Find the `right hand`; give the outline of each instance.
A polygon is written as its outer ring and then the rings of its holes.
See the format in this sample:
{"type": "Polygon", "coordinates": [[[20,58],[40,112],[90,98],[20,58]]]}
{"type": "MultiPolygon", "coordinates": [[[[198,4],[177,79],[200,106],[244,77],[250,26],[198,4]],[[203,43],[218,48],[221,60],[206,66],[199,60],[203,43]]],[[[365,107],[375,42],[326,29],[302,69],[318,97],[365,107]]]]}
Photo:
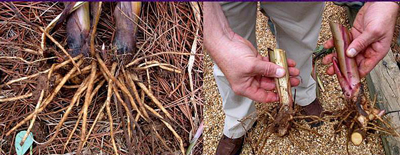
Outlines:
{"type": "MultiPolygon", "coordinates": [[[[255,101],[264,103],[275,102],[279,100],[279,98],[277,94],[272,91],[275,89],[275,84],[274,77],[282,77],[286,74],[283,68],[268,61],[268,57],[261,56],[249,41],[236,34],[234,34],[230,41],[220,43],[220,46],[225,46],[230,51],[225,51],[227,58],[222,61],[215,61],[226,77],[229,82],[231,87],[235,94],[247,97],[255,101]]],[[[299,86],[300,80],[296,78],[300,72],[295,66],[296,64],[294,60],[288,59],[289,74],[291,86],[299,86]]]]}
{"type": "MultiPolygon", "coordinates": [[[[365,77],[386,55],[388,53],[393,36],[397,16],[399,7],[397,3],[391,2],[367,2],[361,9],[357,15],[351,30],[351,34],[354,40],[352,42],[349,46],[346,52],[347,56],[355,58],[358,66],[360,76],[365,77]]],[[[335,56],[335,52],[324,57],[323,64],[327,65],[332,62],[332,57],[335,56]]],[[[334,47],[334,43],[333,39],[329,39],[324,45],[325,48],[330,48],[334,47]]],[[[329,66],[326,72],[330,75],[334,75],[334,71],[333,66],[329,66]]]]}

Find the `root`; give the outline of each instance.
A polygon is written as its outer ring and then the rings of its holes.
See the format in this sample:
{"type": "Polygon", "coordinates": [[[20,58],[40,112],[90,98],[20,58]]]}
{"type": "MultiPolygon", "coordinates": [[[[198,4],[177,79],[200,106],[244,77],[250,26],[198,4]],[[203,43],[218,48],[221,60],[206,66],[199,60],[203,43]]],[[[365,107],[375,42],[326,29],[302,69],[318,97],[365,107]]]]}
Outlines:
{"type": "Polygon", "coordinates": [[[88,86],[86,90],[85,99],[84,104],[82,108],[83,112],[82,126],[81,133],[81,141],[78,148],[78,152],[81,152],[82,147],[83,149],[83,144],[85,140],[85,139],[87,124],[88,107],[92,100],[91,95],[93,88],[96,72],[97,70],[97,66],[95,61],[92,61],[92,64],[91,73],[89,77],[88,86]]]}
{"type": "MultiPolygon", "coordinates": [[[[77,128],[82,117],[82,115],[83,111],[82,110],[79,114],[73,129],[70,133],[67,139],[67,140],[64,145],[62,153],[63,152],[65,152],[65,150],[74,133],[77,128]]],[[[78,101],[79,103],[79,100],[78,101]]]]}
{"type": "Polygon", "coordinates": [[[63,53],[67,56],[79,73],[81,73],[80,68],[79,70],[79,66],[71,56],[58,41],[57,41],[47,32],[40,27],[38,27],[41,32],[42,30],[42,34],[43,32],[55,45],[60,48],[63,53]]]}
{"type": "MultiPolygon", "coordinates": [[[[113,147],[114,152],[116,155],[118,154],[118,150],[115,142],[113,124],[113,120],[111,112],[110,103],[111,98],[112,94],[112,84],[113,86],[112,80],[109,80],[108,82],[107,97],[105,103],[108,117],[110,126],[110,134],[113,147]]],[[[114,75],[117,64],[114,63],[111,70],[112,74],[113,75],[114,75]]]]}
{"type": "Polygon", "coordinates": [[[310,129],[306,127],[304,127],[298,123],[294,121],[292,121],[293,124],[297,126],[297,127],[301,129],[312,133],[320,137],[321,137],[323,136],[316,131],[311,129],[310,129]]]}
{"type": "Polygon", "coordinates": [[[146,111],[143,105],[143,102],[141,102],[140,98],[135,85],[131,77],[128,73],[127,74],[123,68],[122,67],[122,71],[125,78],[125,82],[126,80],[133,93],[137,102],[138,102],[140,109],[146,118],[149,119],[149,116],[146,111]]]}
{"type": "MultiPolygon", "coordinates": [[[[143,18],[137,14],[133,16],[124,12],[122,16],[126,17],[128,22],[137,25],[137,29],[146,34],[143,39],[142,32],[133,38],[138,40],[138,52],[112,58],[116,52],[114,46],[109,46],[107,52],[103,43],[102,51],[98,52],[96,44],[103,42],[115,43],[113,39],[105,42],[101,39],[115,38],[116,34],[106,31],[115,20],[111,15],[99,21],[102,7],[100,2],[98,6],[91,6],[93,14],[92,27],[81,27],[82,23],[76,23],[79,30],[72,36],[81,37],[76,40],[86,47],[74,51],[74,45],[70,46],[70,32],[64,33],[59,33],[55,30],[66,21],[69,14],[85,10],[81,15],[87,15],[87,2],[74,2],[64,5],[66,9],[45,27],[30,21],[38,15],[25,15],[29,10],[16,8],[31,6],[34,12],[46,10],[53,12],[59,9],[58,3],[45,8],[49,4],[43,4],[6,3],[6,8],[12,11],[4,11],[13,23],[23,27],[15,33],[15,37],[26,34],[26,29],[30,32],[38,31],[38,37],[25,37],[21,39],[17,39],[18,43],[2,42],[2,46],[9,44],[18,47],[10,47],[15,54],[1,56],[1,60],[10,60],[9,67],[2,69],[7,78],[2,81],[0,88],[6,88],[8,92],[17,91],[14,96],[0,96],[0,105],[13,107],[6,116],[7,122],[4,136],[8,136],[25,127],[28,133],[24,135],[22,143],[26,140],[27,136],[39,127],[38,138],[44,143],[38,143],[32,153],[39,153],[46,149],[48,153],[73,152],[81,154],[92,145],[104,153],[111,154],[132,153],[144,151],[149,151],[154,154],[162,150],[173,152],[173,147],[178,148],[180,153],[185,154],[185,143],[191,136],[199,121],[197,108],[202,105],[195,103],[201,88],[195,88],[202,82],[197,82],[202,77],[196,77],[202,68],[197,68],[198,62],[197,56],[205,56],[195,52],[201,52],[198,46],[202,38],[198,36],[201,32],[200,10],[201,5],[187,3],[183,5],[169,4],[165,7],[156,3],[152,4],[144,3],[146,10],[138,10],[142,13],[151,10],[156,10],[157,14],[164,16],[170,16],[179,23],[188,21],[180,31],[175,32],[176,27],[169,27],[170,23],[161,25],[156,29],[150,24],[156,24],[158,20],[143,18]],[[168,47],[153,41],[169,42],[168,38],[175,38],[173,46],[168,47]],[[176,79],[185,79],[188,75],[190,80],[175,85],[176,79]],[[63,34],[67,34],[67,46],[63,44],[58,38],[65,38],[63,34]],[[25,104],[6,105],[1,102],[22,102],[25,104]],[[181,74],[189,63],[189,75],[181,74]],[[148,137],[148,129],[153,130],[154,137],[148,137]],[[157,76],[154,67],[162,71],[162,75],[157,76]],[[12,115],[23,112],[30,112],[13,118],[12,115]],[[178,46],[177,41],[189,45],[184,47],[178,46]],[[18,19],[10,18],[13,10],[18,19]],[[171,14],[167,7],[173,7],[175,12],[171,14]],[[110,130],[105,133],[96,133],[103,129],[110,130]],[[187,103],[188,96],[194,107],[187,103]],[[119,139],[119,133],[123,133],[123,140],[119,139]],[[13,66],[12,61],[23,66],[13,66]],[[46,46],[45,42],[51,42],[52,46],[46,46]],[[154,79],[161,82],[153,85],[154,79]],[[186,103],[186,107],[182,107],[180,102],[186,103]],[[101,141],[101,147],[94,144],[101,141]],[[75,57],[76,51],[82,54],[75,57]],[[49,123],[43,124],[40,118],[49,123]],[[101,122],[106,122],[105,126],[101,126],[101,122]],[[184,87],[190,85],[190,90],[184,87]],[[41,40],[34,40],[38,38],[42,36],[41,40]],[[16,71],[12,73],[9,68],[16,71]],[[120,142],[127,144],[118,145],[120,142]]],[[[53,16],[45,12],[40,15],[44,17],[44,24],[53,16]]],[[[105,11],[116,5],[107,5],[105,11]]],[[[72,22],[83,22],[73,18],[72,22]]],[[[143,6],[139,3],[135,3],[136,7],[143,6]]]]}
{"type": "Polygon", "coordinates": [[[145,119],[147,118],[145,116],[144,118],[140,111],[134,103],[135,103],[133,98],[126,87],[118,80],[113,76],[112,76],[110,72],[106,66],[103,60],[101,59],[99,54],[97,52],[96,57],[97,59],[100,67],[102,71],[105,75],[109,78],[121,89],[123,93],[127,95],[133,107],[139,114],[140,115],[145,119]]]}
{"type": "Polygon", "coordinates": [[[19,100],[31,97],[32,95],[32,93],[27,93],[27,94],[19,96],[13,97],[8,98],[0,99],[0,103],[3,102],[10,102],[19,100]]]}
{"type": "Polygon", "coordinates": [[[147,88],[144,84],[140,82],[136,74],[132,73],[134,74],[131,74],[131,78],[135,81],[136,81],[137,85],[147,94],[150,98],[165,114],[169,119],[173,120],[173,119],[169,113],[163,106],[161,102],[159,102],[159,101],[147,88]]]}
{"type": "MultiPolygon", "coordinates": [[[[35,74],[29,76],[23,77],[16,79],[10,81],[2,85],[0,85],[0,88],[5,86],[7,85],[11,85],[11,84],[25,80],[39,76],[41,74],[47,73],[51,70],[49,69],[47,69],[47,70],[39,72],[35,74]]],[[[67,60],[59,64],[54,67],[54,70],[56,70],[62,67],[63,67],[68,64],[72,61],[79,60],[82,56],[83,55],[79,55],[75,57],[71,60],[67,60]]]]}
{"type": "Polygon", "coordinates": [[[181,153],[184,154],[185,154],[185,150],[183,144],[182,138],[178,135],[171,125],[163,119],[163,117],[151,108],[149,106],[145,105],[146,108],[158,117],[162,119],[161,120],[165,125],[173,134],[179,142],[180,146],[181,153]]]}
{"type": "Polygon", "coordinates": [[[37,60],[33,61],[28,61],[20,57],[16,57],[4,56],[0,56],[0,59],[16,59],[21,61],[28,65],[43,61],[54,59],[58,58],[56,57],[50,57],[37,60]]]}
{"type": "Polygon", "coordinates": [[[134,65],[147,58],[148,58],[161,55],[165,54],[169,54],[184,55],[198,55],[196,54],[187,53],[173,52],[159,52],[161,53],[157,53],[150,55],[146,56],[136,59],[133,61],[129,63],[125,66],[127,68],[134,65]]]}
{"type": "MultiPolygon", "coordinates": [[[[65,83],[69,78],[76,70],[75,66],[74,68],[71,69],[64,77],[54,90],[49,97],[45,99],[43,104],[40,108],[36,110],[25,118],[24,120],[20,122],[16,125],[9,131],[6,134],[6,136],[8,136],[14,131],[22,125],[26,123],[29,120],[35,115],[36,115],[45,109],[46,107],[53,99],[60,90],[65,83]]],[[[81,65],[83,62],[83,60],[81,60],[76,64],[81,65]]]]}
{"type": "Polygon", "coordinates": [[[357,146],[359,146],[362,142],[363,140],[366,136],[366,132],[361,129],[358,129],[354,130],[351,134],[350,138],[352,143],[357,146]]]}
{"type": "MultiPolygon", "coordinates": [[[[78,148],[78,154],[80,153],[86,142],[87,138],[85,138],[86,134],[87,122],[88,109],[90,102],[91,104],[92,99],[91,95],[95,78],[96,73],[97,69],[97,64],[94,59],[93,61],[92,59],[91,66],[91,73],[89,78],[87,91],[85,96],[85,100],[84,104],[82,108],[83,112],[83,117],[81,133],[81,141],[78,148]]],[[[93,58],[95,54],[95,52],[94,41],[98,22],[100,17],[101,9],[102,2],[98,2],[97,9],[97,13],[95,17],[92,31],[90,41],[90,53],[93,58]]],[[[96,119],[92,127],[96,124],[98,117],[96,117],[96,119]]],[[[102,114],[103,106],[98,115],[102,114]]],[[[90,130],[88,134],[89,136],[91,131],[90,130]]]]}
{"type": "MultiPolygon", "coordinates": [[[[107,92],[107,98],[106,100],[100,109],[97,116],[96,117],[83,142],[82,141],[82,146],[84,146],[88,139],[97,122],[103,117],[103,111],[107,104],[110,104],[111,92],[107,92]]],[[[112,73],[116,72],[115,71],[116,65],[113,65],[112,68],[112,73]]],[[[97,87],[96,89],[100,88],[101,87],[103,83],[100,83],[97,87]]],[[[112,117],[111,119],[111,123],[110,125],[112,129],[112,117]]],[[[93,94],[91,98],[93,98],[93,95],[97,93],[93,92],[93,94]]],[[[111,91],[111,87],[110,87],[107,89],[111,91]]],[[[109,82],[109,86],[110,85],[113,83],[109,82]]],[[[113,138],[113,135],[112,136],[113,138]]]]}
{"type": "Polygon", "coordinates": [[[153,124],[152,128],[157,138],[160,140],[164,147],[168,149],[168,151],[172,152],[174,151],[170,149],[163,138],[161,137],[155,128],[153,124]]]}
{"type": "Polygon", "coordinates": [[[157,61],[148,61],[150,62],[146,62],[142,64],[138,65],[139,66],[133,69],[140,70],[145,70],[152,67],[158,67],[156,66],[160,67],[160,68],[168,71],[173,72],[180,74],[181,72],[181,70],[180,70],[176,67],[172,65],[164,63],[160,63],[157,61]]]}
{"type": "Polygon", "coordinates": [[[292,113],[288,111],[280,109],[275,119],[274,124],[275,130],[273,131],[277,132],[278,136],[282,136],[281,137],[287,134],[290,126],[293,121],[289,121],[292,120],[292,113]]]}
{"type": "Polygon", "coordinates": [[[390,129],[392,129],[392,130],[394,135],[398,137],[400,137],[400,134],[395,130],[397,129],[393,129],[392,128],[390,124],[385,121],[380,117],[379,117],[374,114],[377,119],[381,121],[384,125],[390,129]]]}
{"type": "MultiPolygon", "coordinates": [[[[59,122],[55,128],[55,130],[53,136],[46,142],[41,146],[44,147],[51,143],[55,138],[58,134],[61,128],[61,127],[68,117],[68,116],[72,110],[73,107],[75,103],[79,101],[80,98],[82,93],[86,90],[88,86],[88,82],[90,78],[86,78],[82,84],[80,86],[77,91],[74,95],[65,113],[62,118],[59,122]]],[[[78,120],[80,120],[80,115],[78,120]]]]}
{"type": "MultiPolygon", "coordinates": [[[[148,117],[147,119],[146,117],[142,115],[142,113],[136,104],[136,102],[134,100],[132,95],[129,91],[126,86],[123,86],[123,88],[119,88],[122,90],[123,95],[127,96],[131,106],[136,110],[137,110],[138,113],[147,121],[148,121],[148,117]]],[[[119,76],[121,77],[118,77],[118,81],[124,81],[123,77],[119,76]]]]}
{"type": "Polygon", "coordinates": [[[71,74],[71,79],[76,77],[76,76],[85,74],[90,72],[91,70],[92,65],[91,67],[91,65],[87,65],[87,66],[81,69],[81,73],[76,73],[72,75],[71,74]]]}
{"type": "MultiPolygon", "coordinates": [[[[82,142],[82,146],[84,146],[88,139],[97,122],[102,119],[103,115],[103,111],[105,107],[106,103],[104,103],[102,107],[100,109],[97,116],[96,117],[90,129],[89,128],[89,132],[86,135],[86,137],[84,141],[82,142]]],[[[96,96],[98,89],[99,91],[99,87],[100,89],[104,83],[104,81],[101,81],[94,90],[91,95],[91,98],[93,98],[95,94],[96,96]]]]}
{"type": "MultiPolygon", "coordinates": [[[[30,131],[31,131],[37,115],[34,115],[32,120],[31,121],[29,126],[26,132],[26,133],[21,141],[20,145],[22,146],[29,135],[30,131]]],[[[39,99],[35,108],[35,110],[39,109],[41,103],[44,95],[44,89],[43,91],[42,89],[40,94],[39,99]]]]}
{"type": "MultiPolygon", "coordinates": [[[[267,128],[263,130],[261,135],[259,139],[254,147],[258,149],[257,154],[262,154],[262,151],[266,144],[268,139],[272,134],[273,133],[272,131],[272,127],[274,127],[270,125],[266,127],[267,128]],[[260,147],[260,143],[262,143],[262,147],[260,147]],[[264,136],[267,132],[267,136],[264,137],[264,136]]],[[[269,118],[273,119],[273,117],[271,117],[269,118]]]]}

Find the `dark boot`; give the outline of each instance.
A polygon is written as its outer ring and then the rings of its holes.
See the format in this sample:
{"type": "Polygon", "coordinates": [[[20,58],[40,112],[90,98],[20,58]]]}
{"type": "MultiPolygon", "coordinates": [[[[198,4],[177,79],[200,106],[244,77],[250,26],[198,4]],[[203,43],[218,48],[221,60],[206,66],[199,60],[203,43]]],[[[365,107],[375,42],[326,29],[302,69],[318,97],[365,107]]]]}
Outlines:
{"type": "Polygon", "coordinates": [[[238,155],[241,153],[244,141],[244,136],[236,139],[232,139],[227,137],[228,136],[223,135],[219,142],[216,152],[216,155],[238,155]]]}
{"type": "MultiPolygon", "coordinates": [[[[317,97],[313,102],[306,106],[303,106],[303,114],[307,116],[313,116],[324,117],[322,116],[321,115],[323,111],[323,109],[320,102],[319,101],[317,97]]],[[[311,124],[311,127],[317,127],[323,124],[323,122],[318,122],[311,124]]],[[[306,119],[307,122],[314,121],[311,119],[306,119]]]]}

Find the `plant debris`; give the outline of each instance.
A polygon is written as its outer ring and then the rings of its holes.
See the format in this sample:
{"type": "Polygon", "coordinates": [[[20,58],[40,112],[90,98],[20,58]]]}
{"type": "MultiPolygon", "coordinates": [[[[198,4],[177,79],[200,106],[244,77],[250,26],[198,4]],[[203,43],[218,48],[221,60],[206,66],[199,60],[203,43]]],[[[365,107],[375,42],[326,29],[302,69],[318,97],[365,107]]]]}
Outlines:
{"type": "MultiPolygon", "coordinates": [[[[325,91],[320,91],[319,99],[322,105],[325,110],[323,118],[314,117],[314,122],[308,122],[304,121],[307,117],[299,115],[300,107],[294,106],[295,114],[292,121],[293,125],[287,136],[280,137],[268,130],[274,118],[274,112],[277,108],[277,104],[256,104],[257,110],[257,125],[250,130],[247,134],[242,154],[345,154],[384,154],[381,142],[380,135],[387,134],[383,131],[371,131],[358,147],[349,142],[349,128],[344,125],[340,125],[336,111],[341,111],[345,114],[345,109],[349,109],[346,105],[342,91],[335,75],[331,77],[325,73],[327,66],[321,64],[321,59],[325,53],[321,54],[321,57],[315,58],[316,70],[317,74],[321,82],[324,86],[325,91]],[[324,124],[315,128],[311,128],[309,124],[317,121],[324,121],[324,124]]],[[[222,135],[224,116],[221,105],[222,105],[214,79],[212,72],[212,62],[209,56],[205,56],[205,73],[204,77],[205,81],[204,86],[206,102],[204,119],[206,124],[204,139],[204,154],[214,154],[219,140],[222,135]]],[[[326,6],[323,15],[322,27],[317,45],[321,45],[327,40],[332,37],[328,22],[331,21],[346,25],[347,21],[344,9],[335,5],[331,2],[326,2],[326,6]]],[[[268,18],[258,12],[257,16],[257,39],[259,52],[265,56],[268,48],[274,49],[276,44],[275,39],[268,27],[268,18]]],[[[364,86],[365,97],[369,104],[373,104],[374,100],[369,98],[368,89],[364,86]]],[[[361,83],[365,84],[365,79],[361,79],[361,83]]]]}
{"type": "Polygon", "coordinates": [[[201,9],[201,5],[197,2],[189,3],[142,3],[140,16],[132,24],[137,25],[136,43],[132,46],[138,50],[119,54],[113,44],[117,33],[115,10],[117,2],[93,3],[90,6],[92,20],[87,39],[81,40],[69,40],[75,32],[69,33],[68,29],[72,20],[79,21],[79,7],[88,7],[88,2],[73,2],[73,7],[57,2],[0,2],[0,9],[0,46],[2,50],[0,54],[0,154],[14,154],[13,140],[18,131],[26,130],[35,137],[32,153],[57,154],[61,153],[118,154],[127,154],[147,152],[151,154],[170,153],[185,153],[192,139],[199,141],[191,146],[192,153],[201,155],[202,149],[201,137],[194,137],[202,121],[202,109],[203,99],[202,95],[203,59],[202,43],[201,9]],[[74,52],[76,47],[88,46],[88,53],[69,53],[64,47],[77,41],[77,45],[67,47],[74,52]]]}

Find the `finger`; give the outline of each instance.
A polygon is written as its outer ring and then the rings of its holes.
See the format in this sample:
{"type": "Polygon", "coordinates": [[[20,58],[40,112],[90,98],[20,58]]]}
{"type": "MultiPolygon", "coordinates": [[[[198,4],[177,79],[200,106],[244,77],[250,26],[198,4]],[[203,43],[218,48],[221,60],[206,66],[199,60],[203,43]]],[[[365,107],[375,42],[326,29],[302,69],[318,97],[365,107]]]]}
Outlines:
{"type": "Polygon", "coordinates": [[[367,31],[364,31],[362,34],[355,38],[354,39],[349,46],[347,51],[346,52],[347,56],[352,57],[356,56],[359,52],[364,50],[371,44],[376,41],[378,36],[377,35],[367,31]]]}
{"type": "Polygon", "coordinates": [[[327,49],[334,47],[334,43],[333,39],[330,39],[324,43],[324,48],[327,49]]]}
{"type": "MultiPolygon", "coordinates": [[[[350,31],[351,33],[352,38],[356,38],[362,34],[362,30],[361,32],[362,26],[358,24],[357,25],[353,25],[353,26],[350,31]]],[[[354,24],[356,24],[355,22],[354,24]]]]}
{"type": "Polygon", "coordinates": [[[361,67],[359,67],[359,74],[360,78],[362,78],[368,74],[374,67],[370,67],[372,66],[370,64],[366,65],[364,64],[368,64],[365,62],[369,62],[365,59],[363,61],[362,59],[360,63],[361,67]]]}
{"type": "Polygon", "coordinates": [[[245,96],[257,102],[267,103],[274,102],[278,101],[278,97],[277,94],[269,91],[267,91],[263,89],[254,87],[250,87],[244,92],[243,96],[245,96]]]}
{"type": "Polygon", "coordinates": [[[296,62],[292,59],[287,59],[288,67],[295,67],[296,66],[296,62]]]}
{"type": "Polygon", "coordinates": [[[250,69],[250,72],[254,74],[255,75],[260,75],[268,77],[283,77],[285,74],[285,70],[281,67],[273,63],[265,61],[260,60],[256,60],[253,65],[250,69]]]}
{"type": "Polygon", "coordinates": [[[291,78],[290,79],[290,83],[292,87],[295,87],[299,85],[300,84],[300,80],[297,78],[293,78],[295,77],[291,78]]]}
{"type": "MultiPolygon", "coordinates": [[[[381,54],[376,54],[372,56],[368,57],[364,57],[363,55],[357,55],[356,59],[358,64],[359,72],[361,78],[366,76],[380,61],[381,60],[383,59],[386,54],[387,53],[383,53],[381,54]]],[[[365,51],[366,54],[371,53],[378,53],[375,51],[371,48],[367,48],[365,51]]]]}
{"type": "Polygon", "coordinates": [[[330,53],[332,54],[329,54],[324,57],[323,58],[322,62],[324,65],[328,65],[328,64],[332,63],[332,57],[336,55],[334,53],[330,53]]]}
{"type": "Polygon", "coordinates": [[[334,76],[335,71],[334,73],[334,69],[332,65],[328,67],[326,71],[327,74],[332,76],[333,74],[334,76]]]}
{"type": "Polygon", "coordinates": [[[277,94],[273,92],[266,92],[266,98],[263,99],[265,100],[261,103],[270,103],[279,101],[279,98],[277,94]]]}
{"type": "Polygon", "coordinates": [[[263,77],[262,77],[260,81],[260,87],[266,90],[274,90],[275,88],[275,80],[271,78],[263,77]]]}
{"type": "Polygon", "coordinates": [[[365,54],[358,54],[355,58],[357,66],[358,66],[359,69],[360,67],[360,66],[363,60],[364,61],[366,59],[364,55],[365,54]]]}
{"type": "Polygon", "coordinates": [[[300,72],[299,69],[292,67],[290,67],[289,70],[289,75],[292,76],[298,76],[300,72]]]}
{"type": "Polygon", "coordinates": [[[268,61],[269,62],[270,61],[268,56],[264,56],[266,57],[262,56],[262,60],[264,61],[268,61]]]}

